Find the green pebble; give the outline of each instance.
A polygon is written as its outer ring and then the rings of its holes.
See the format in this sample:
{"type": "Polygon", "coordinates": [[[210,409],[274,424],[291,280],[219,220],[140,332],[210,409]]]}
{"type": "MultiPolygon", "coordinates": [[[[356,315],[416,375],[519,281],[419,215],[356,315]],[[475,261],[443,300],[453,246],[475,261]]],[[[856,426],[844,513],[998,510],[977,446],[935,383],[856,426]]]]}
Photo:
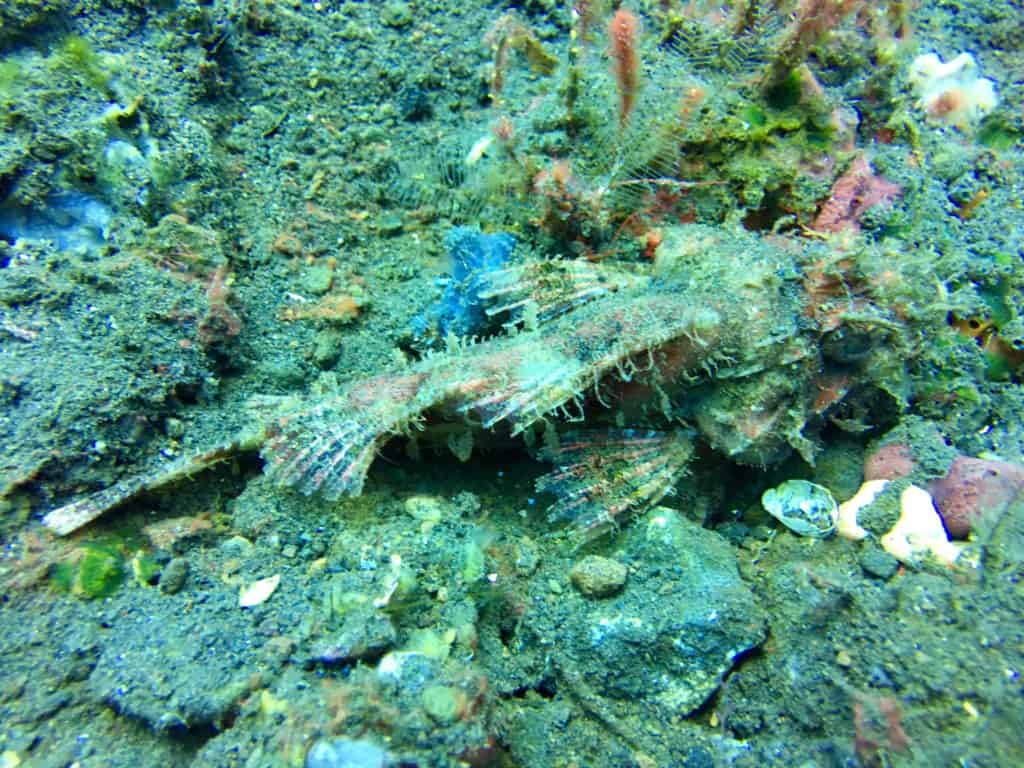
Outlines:
{"type": "Polygon", "coordinates": [[[329,291],[333,281],[334,271],[331,267],[325,265],[314,265],[306,269],[303,274],[301,280],[301,286],[307,292],[314,295],[323,295],[329,291]]]}
{"type": "Polygon", "coordinates": [[[440,724],[452,724],[459,716],[459,704],[456,692],[451,686],[433,685],[424,690],[421,697],[422,706],[429,716],[436,722],[440,724]]]}
{"type": "Polygon", "coordinates": [[[380,15],[381,21],[387,26],[394,28],[400,28],[408,25],[413,22],[413,14],[408,4],[404,2],[396,2],[388,2],[381,10],[380,15]]]}
{"type": "Polygon", "coordinates": [[[389,213],[381,216],[378,222],[378,229],[381,235],[391,237],[401,233],[404,226],[402,218],[398,215],[389,213]]]}

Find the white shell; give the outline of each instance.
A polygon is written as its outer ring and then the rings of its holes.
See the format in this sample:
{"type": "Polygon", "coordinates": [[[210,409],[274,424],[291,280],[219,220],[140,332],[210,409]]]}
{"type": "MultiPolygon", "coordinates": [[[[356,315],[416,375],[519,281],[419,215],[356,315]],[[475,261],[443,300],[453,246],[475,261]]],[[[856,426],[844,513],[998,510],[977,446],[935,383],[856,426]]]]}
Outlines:
{"type": "Polygon", "coordinates": [[[239,606],[242,608],[249,608],[263,603],[271,596],[276,589],[280,581],[280,573],[273,576],[261,579],[247,586],[242,588],[239,598],[239,606]]]}
{"type": "Polygon", "coordinates": [[[803,480],[788,480],[775,488],[765,491],[762,497],[762,506],[775,518],[799,535],[817,538],[825,538],[835,531],[838,514],[838,505],[829,490],[822,486],[803,480]]]}

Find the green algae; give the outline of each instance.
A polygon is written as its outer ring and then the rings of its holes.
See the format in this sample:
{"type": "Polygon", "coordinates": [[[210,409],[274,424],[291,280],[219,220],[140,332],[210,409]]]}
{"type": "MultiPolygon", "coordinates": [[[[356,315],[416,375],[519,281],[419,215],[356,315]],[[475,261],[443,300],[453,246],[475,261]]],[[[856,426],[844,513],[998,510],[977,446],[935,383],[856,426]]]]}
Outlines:
{"type": "Polygon", "coordinates": [[[105,539],[83,544],[77,549],[75,557],[72,561],[57,564],[52,570],[50,576],[50,585],[57,590],[70,593],[84,600],[93,600],[112,596],[120,587],[126,578],[127,572],[125,559],[122,549],[122,542],[116,539],[105,539]]]}

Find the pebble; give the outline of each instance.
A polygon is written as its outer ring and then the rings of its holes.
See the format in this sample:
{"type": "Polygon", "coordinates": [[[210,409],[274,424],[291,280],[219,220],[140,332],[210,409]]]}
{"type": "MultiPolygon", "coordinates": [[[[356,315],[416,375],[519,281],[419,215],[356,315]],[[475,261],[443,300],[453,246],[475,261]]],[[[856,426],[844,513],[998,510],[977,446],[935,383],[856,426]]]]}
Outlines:
{"type": "Polygon", "coordinates": [[[239,557],[243,558],[251,556],[255,546],[247,539],[239,535],[235,535],[223,542],[219,547],[223,555],[227,557],[239,557]]]}
{"type": "Polygon", "coordinates": [[[178,593],[183,587],[186,581],[189,571],[189,564],[187,560],[183,558],[172,558],[160,574],[159,587],[160,591],[165,594],[172,595],[178,593]]]}
{"type": "Polygon", "coordinates": [[[321,295],[325,294],[330,290],[334,277],[334,271],[332,267],[326,264],[319,264],[307,268],[302,275],[300,281],[300,286],[304,291],[314,295],[321,295]]]}
{"type": "Polygon", "coordinates": [[[368,608],[356,608],[346,619],[340,631],[314,647],[311,656],[311,661],[327,664],[351,662],[358,660],[370,660],[378,658],[393,646],[396,639],[396,630],[388,617],[368,608]]]}
{"type": "Polygon", "coordinates": [[[442,725],[447,725],[453,723],[459,717],[461,708],[457,692],[449,686],[437,685],[432,685],[423,690],[421,697],[421,703],[427,714],[436,722],[442,725]]]}
{"type": "Polygon", "coordinates": [[[410,25],[414,20],[411,8],[408,3],[395,0],[395,1],[387,3],[381,8],[380,15],[381,21],[387,26],[394,28],[401,28],[410,25]]]}
{"type": "Polygon", "coordinates": [[[897,571],[900,564],[895,557],[882,549],[872,548],[865,552],[860,558],[861,569],[868,575],[883,580],[889,580],[897,571]]]}
{"type": "Polygon", "coordinates": [[[390,764],[388,753],[370,741],[344,738],[317,741],[310,749],[305,758],[305,768],[383,768],[390,764]]]}
{"type": "Polygon", "coordinates": [[[402,505],[406,513],[418,521],[429,523],[438,523],[451,513],[450,507],[442,498],[430,496],[418,495],[407,498],[402,505]]]}
{"type": "Polygon", "coordinates": [[[570,573],[571,580],[578,590],[584,595],[590,597],[607,597],[620,591],[626,582],[627,570],[623,564],[606,557],[592,555],[584,558],[573,567],[570,573]]]}

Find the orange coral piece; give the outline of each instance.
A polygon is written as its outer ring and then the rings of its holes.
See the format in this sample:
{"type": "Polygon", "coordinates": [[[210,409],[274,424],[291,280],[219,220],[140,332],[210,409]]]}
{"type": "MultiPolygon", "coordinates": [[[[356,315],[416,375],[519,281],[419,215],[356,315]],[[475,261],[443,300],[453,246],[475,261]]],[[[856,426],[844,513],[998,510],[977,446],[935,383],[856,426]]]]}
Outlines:
{"type": "Polygon", "coordinates": [[[620,97],[620,122],[625,123],[632,111],[638,86],[639,58],[636,48],[640,24],[636,15],[627,9],[619,8],[609,22],[608,32],[609,40],[609,54],[613,59],[613,71],[618,85],[620,97]]]}
{"type": "Polygon", "coordinates": [[[358,317],[361,310],[361,303],[351,295],[345,294],[331,294],[314,303],[300,304],[284,308],[279,313],[280,319],[290,322],[301,320],[319,320],[337,323],[347,323],[358,317]]]}
{"type": "Polygon", "coordinates": [[[875,174],[869,162],[861,155],[854,160],[846,171],[834,183],[830,197],[824,204],[815,220],[812,228],[818,233],[837,233],[847,229],[857,232],[860,228],[860,221],[867,210],[879,204],[891,201],[903,191],[901,187],[875,174]]]}

